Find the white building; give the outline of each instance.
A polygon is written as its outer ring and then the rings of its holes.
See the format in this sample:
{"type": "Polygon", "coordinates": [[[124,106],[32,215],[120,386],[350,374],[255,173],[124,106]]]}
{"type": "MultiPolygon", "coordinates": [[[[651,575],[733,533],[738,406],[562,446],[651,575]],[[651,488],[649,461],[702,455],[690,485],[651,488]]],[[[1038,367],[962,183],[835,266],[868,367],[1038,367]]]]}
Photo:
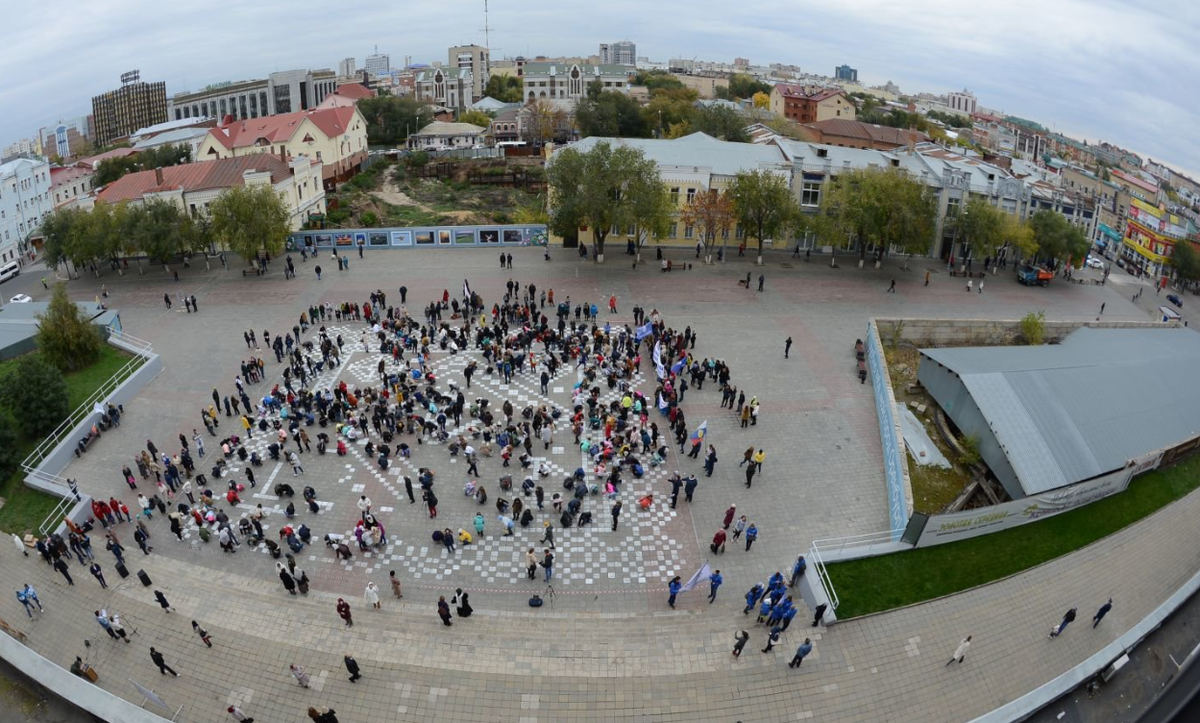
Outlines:
{"type": "Polygon", "coordinates": [[[604,90],[628,93],[630,86],[627,67],[617,65],[590,65],[551,63],[528,63],[525,67],[523,77],[523,97],[527,102],[541,99],[564,100],[578,100],[586,96],[588,86],[595,81],[600,81],[604,90]]]}
{"type": "Polygon", "coordinates": [[[482,137],[487,129],[468,123],[434,121],[408,137],[409,148],[420,150],[438,150],[460,148],[470,148],[482,144],[482,137]]]}
{"type": "Polygon", "coordinates": [[[354,76],[356,72],[356,59],[352,57],[347,57],[340,61],[338,65],[338,76],[344,78],[354,76]]]}
{"type": "Polygon", "coordinates": [[[316,108],[326,96],[337,88],[337,76],[332,69],[324,69],[312,71],[300,69],[272,73],[265,79],[213,84],[199,91],[178,93],[167,100],[168,120],[179,120],[208,117],[219,120],[231,115],[237,121],[316,108]]]}
{"type": "Polygon", "coordinates": [[[637,66],[636,45],[633,41],[624,40],[613,43],[603,43],[599,45],[599,55],[600,63],[604,65],[618,65],[637,66]]]}
{"type": "Polygon", "coordinates": [[[22,154],[35,154],[39,152],[37,139],[24,138],[15,142],[4,148],[2,157],[7,158],[22,154]]]}
{"type": "Polygon", "coordinates": [[[471,81],[470,98],[465,101],[468,105],[482,98],[484,89],[490,77],[490,54],[488,48],[477,45],[449,47],[448,52],[448,67],[450,71],[459,70],[469,70],[471,81]]]}
{"type": "Polygon", "coordinates": [[[381,54],[377,52],[367,56],[364,60],[364,68],[370,75],[379,75],[387,73],[391,70],[390,63],[390,56],[385,53],[381,54]]]}
{"type": "Polygon", "coordinates": [[[968,90],[965,89],[961,92],[951,92],[947,94],[947,105],[951,110],[968,116],[977,112],[977,98],[968,90]]]}
{"type": "Polygon", "coordinates": [[[460,111],[466,110],[472,103],[472,76],[469,69],[451,69],[435,68],[422,71],[415,76],[414,83],[415,97],[420,101],[460,111]]]}
{"type": "Polygon", "coordinates": [[[30,234],[39,227],[43,219],[53,208],[49,163],[45,159],[22,157],[0,164],[0,265],[23,256],[26,249],[26,242],[30,234]]]}

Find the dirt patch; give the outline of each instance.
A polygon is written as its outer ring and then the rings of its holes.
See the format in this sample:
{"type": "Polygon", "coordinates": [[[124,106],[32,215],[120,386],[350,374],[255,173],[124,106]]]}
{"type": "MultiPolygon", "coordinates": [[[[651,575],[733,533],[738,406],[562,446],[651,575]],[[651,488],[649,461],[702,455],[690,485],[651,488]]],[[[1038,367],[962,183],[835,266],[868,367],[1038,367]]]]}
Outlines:
{"type": "Polygon", "coordinates": [[[426,212],[432,212],[433,210],[427,206],[416,201],[409,196],[398,187],[393,180],[389,179],[379,189],[371,193],[383,202],[398,206],[412,206],[426,212]]]}

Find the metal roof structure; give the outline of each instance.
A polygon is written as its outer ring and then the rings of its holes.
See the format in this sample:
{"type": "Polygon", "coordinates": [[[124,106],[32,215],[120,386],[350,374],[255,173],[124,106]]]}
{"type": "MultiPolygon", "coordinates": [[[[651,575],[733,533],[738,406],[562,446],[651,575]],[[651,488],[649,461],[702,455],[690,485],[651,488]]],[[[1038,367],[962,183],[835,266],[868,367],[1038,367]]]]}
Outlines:
{"type": "Polygon", "coordinates": [[[988,423],[1025,492],[1030,495],[1054,489],[1122,468],[1128,461],[1200,434],[1200,386],[1193,377],[1200,364],[1200,334],[1185,328],[1096,329],[1084,327],[1070,334],[1058,345],[1015,347],[985,347],[922,349],[921,354],[956,374],[988,423]]]}

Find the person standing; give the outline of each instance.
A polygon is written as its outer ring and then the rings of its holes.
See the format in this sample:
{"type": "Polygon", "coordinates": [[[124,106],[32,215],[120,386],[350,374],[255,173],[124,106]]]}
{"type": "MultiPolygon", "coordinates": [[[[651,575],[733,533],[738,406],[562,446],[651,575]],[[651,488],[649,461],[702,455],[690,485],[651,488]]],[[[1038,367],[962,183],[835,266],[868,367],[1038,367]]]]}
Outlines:
{"type": "Polygon", "coordinates": [[[793,341],[792,337],[789,336],[785,342],[785,359],[790,358],[790,349],[792,345],[793,341]]]}
{"type": "Polygon", "coordinates": [[[364,591],[364,602],[374,609],[381,609],[381,602],[377,585],[372,581],[367,583],[367,585],[364,591]]]}
{"type": "Polygon", "coordinates": [[[91,573],[98,581],[101,585],[103,589],[107,589],[107,585],[101,567],[97,562],[93,562],[89,569],[91,573]]]}
{"type": "Polygon", "coordinates": [[[746,479],[745,488],[751,488],[752,484],[752,480],[757,471],[756,465],[752,462],[747,466],[745,474],[746,479]]]}
{"type": "Polygon", "coordinates": [[[746,550],[748,552],[753,544],[756,540],[758,535],[758,529],[754,523],[750,523],[745,532],[746,550]]]}
{"type": "Polygon", "coordinates": [[[179,677],[179,674],[166,664],[164,656],[153,647],[150,647],[150,657],[163,675],[169,672],[175,677],[179,677]]]}
{"type": "Polygon", "coordinates": [[[733,657],[737,658],[739,657],[750,636],[748,632],[744,630],[735,635],[735,644],[732,651],[733,657]]]}
{"type": "Polygon", "coordinates": [[[68,565],[62,557],[56,557],[52,565],[55,570],[59,571],[68,582],[69,586],[73,586],[74,583],[69,571],[68,565]]]}
{"type": "Polygon", "coordinates": [[[765,277],[762,273],[758,278],[758,292],[762,292],[764,287],[765,277]]]}
{"type": "Polygon", "coordinates": [[[437,605],[437,612],[444,626],[452,626],[450,607],[444,596],[440,596],[437,605]]]}
{"type": "Polygon", "coordinates": [[[544,549],[543,559],[541,564],[545,571],[544,578],[545,583],[549,584],[553,576],[553,566],[555,558],[550,549],[544,549]]]}
{"type": "Polygon", "coordinates": [[[779,626],[773,627],[768,635],[766,647],[761,652],[765,653],[770,652],[773,648],[775,643],[779,641],[782,631],[779,626]]]}
{"type": "Polygon", "coordinates": [[[1066,612],[1061,622],[1052,629],[1048,637],[1055,638],[1059,636],[1071,622],[1073,622],[1076,618],[1077,609],[1073,607],[1066,612]]]}
{"type": "Polygon", "coordinates": [[[394,570],[389,572],[389,580],[393,595],[397,598],[402,598],[401,583],[394,570]]]}
{"type": "Polygon", "coordinates": [[[809,638],[805,638],[804,642],[799,646],[796,653],[792,659],[788,664],[789,668],[797,668],[801,666],[803,660],[812,650],[811,640],[809,638]]]}
{"type": "Polygon", "coordinates": [[[728,530],[736,514],[736,504],[731,504],[730,506],[725,512],[723,520],[723,529],[728,530]]]}
{"type": "Polygon", "coordinates": [[[924,286],[928,287],[930,280],[930,274],[931,272],[927,270],[925,276],[924,282],[924,286]]]}
{"type": "Polygon", "coordinates": [[[709,603],[712,604],[715,600],[718,589],[723,582],[723,578],[719,569],[717,570],[709,577],[710,587],[709,603]]]}
{"type": "Polygon", "coordinates": [[[670,608],[674,609],[677,596],[682,587],[681,578],[680,576],[675,576],[669,583],[668,587],[669,593],[668,603],[670,608]]]}
{"type": "Polygon", "coordinates": [[[353,683],[362,677],[356,660],[351,654],[347,653],[344,657],[344,664],[347,670],[350,674],[349,681],[353,683]]]}
{"type": "Polygon", "coordinates": [[[827,609],[827,604],[821,602],[814,611],[814,617],[812,627],[816,627],[820,624],[827,609]]]}
{"type": "Polygon", "coordinates": [[[310,688],[310,676],[302,666],[293,664],[289,666],[291,675],[295,678],[300,686],[304,688],[310,688]]]}
{"type": "Polygon", "coordinates": [[[238,706],[234,705],[227,708],[227,712],[239,723],[254,723],[254,719],[245,715],[243,711],[238,706]]]}
{"type": "Polygon", "coordinates": [[[698,485],[698,479],[693,475],[689,475],[684,485],[685,499],[690,504],[693,500],[693,495],[698,485]]]}
{"type": "Polygon", "coordinates": [[[97,623],[102,627],[111,638],[118,639],[118,637],[112,628],[111,623],[104,611],[96,610],[94,613],[97,623]]]}
{"type": "Polygon", "coordinates": [[[208,648],[212,648],[211,637],[209,634],[197,621],[193,620],[191,623],[193,629],[201,640],[208,648]]]}
{"type": "Polygon", "coordinates": [[[956,662],[961,664],[962,663],[971,644],[972,636],[968,635],[958,645],[951,658],[946,664],[946,667],[956,662]]]}
{"type": "Polygon", "coordinates": [[[622,502],[618,499],[611,508],[612,524],[612,530],[615,531],[618,529],[618,523],[622,508],[622,502]]]}
{"type": "Polygon", "coordinates": [[[789,587],[794,588],[799,580],[805,573],[807,567],[807,563],[804,556],[800,555],[793,566],[789,587]]]}
{"type": "Polygon", "coordinates": [[[718,460],[715,448],[715,446],[709,444],[705,458],[704,466],[707,477],[711,477],[715,468],[715,465],[718,460]]]}
{"type": "Polygon", "coordinates": [[[535,579],[536,570],[538,563],[537,557],[534,548],[530,547],[526,553],[526,557],[527,579],[535,579]]]}
{"type": "Polygon", "coordinates": [[[353,625],[351,608],[347,602],[342,598],[338,598],[336,606],[337,614],[344,620],[347,627],[352,627],[353,625]]]}
{"type": "Polygon", "coordinates": [[[1103,302],[1100,308],[1099,315],[1103,315],[1106,306],[1106,302],[1103,302]]]}
{"type": "Polygon", "coordinates": [[[1107,602],[1100,607],[1093,618],[1093,629],[1095,629],[1099,623],[1112,608],[1113,607],[1112,598],[1109,598],[1107,602]]]}

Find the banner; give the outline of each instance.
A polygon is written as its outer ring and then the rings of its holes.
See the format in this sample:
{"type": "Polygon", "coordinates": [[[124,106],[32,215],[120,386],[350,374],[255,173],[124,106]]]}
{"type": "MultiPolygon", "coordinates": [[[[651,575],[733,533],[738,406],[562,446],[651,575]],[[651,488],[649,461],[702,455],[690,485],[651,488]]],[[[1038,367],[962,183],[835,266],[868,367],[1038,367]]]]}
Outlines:
{"type": "Polygon", "coordinates": [[[713,572],[707,560],[702,567],[681,587],[681,592],[688,592],[692,590],[699,584],[706,581],[712,576],[713,572]]]}
{"type": "Polygon", "coordinates": [[[636,329],[636,340],[639,342],[647,336],[651,335],[653,332],[653,325],[650,321],[636,329]]]}
{"type": "Polygon", "coordinates": [[[1125,490],[1132,476],[1135,465],[1131,463],[1121,470],[1064,488],[980,509],[931,516],[915,546],[920,547],[953,542],[1012,528],[1078,508],[1125,490]]]}
{"type": "Polygon", "coordinates": [[[706,435],[707,429],[707,420],[705,420],[694,431],[690,436],[691,440],[696,441],[703,441],[706,435]]]}
{"type": "Polygon", "coordinates": [[[657,376],[660,381],[666,377],[666,370],[663,364],[661,356],[661,340],[655,344],[652,358],[654,363],[655,363],[657,376]]]}

